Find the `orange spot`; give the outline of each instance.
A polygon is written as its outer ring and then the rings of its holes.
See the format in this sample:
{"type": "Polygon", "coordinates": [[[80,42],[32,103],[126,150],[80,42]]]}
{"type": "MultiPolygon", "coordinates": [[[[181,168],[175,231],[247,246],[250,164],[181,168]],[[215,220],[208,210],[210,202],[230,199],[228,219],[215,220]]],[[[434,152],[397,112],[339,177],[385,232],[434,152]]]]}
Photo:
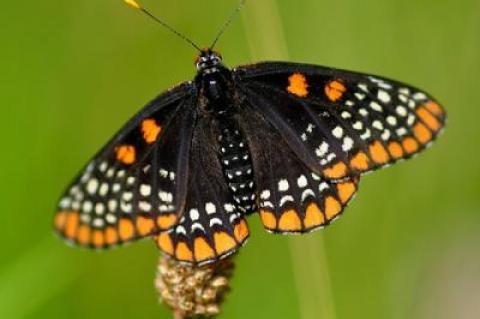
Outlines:
{"type": "Polygon", "coordinates": [[[65,212],[57,212],[54,219],[54,225],[57,230],[63,230],[64,227],[67,219],[67,213],[65,212]]]}
{"type": "Polygon", "coordinates": [[[170,235],[166,233],[161,233],[160,235],[156,237],[156,241],[159,248],[164,252],[170,255],[173,255],[173,250],[174,252],[173,245],[170,235]]]}
{"type": "Polygon", "coordinates": [[[417,151],[419,146],[416,140],[410,137],[406,137],[402,142],[403,146],[407,152],[407,153],[411,154],[417,151]]]}
{"type": "Polygon", "coordinates": [[[325,219],[323,214],[319,208],[317,204],[312,202],[312,203],[308,205],[305,215],[304,219],[304,223],[306,228],[310,228],[315,227],[321,225],[325,223],[325,219]]]}
{"type": "Polygon", "coordinates": [[[198,262],[203,261],[214,258],[215,254],[213,250],[209,244],[208,244],[204,238],[199,237],[195,239],[194,244],[194,248],[195,260],[198,262]]]}
{"type": "Polygon", "coordinates": [[[65,230],[65,236],[70,239],[75,238],[76,233],[79,225],[79,214],[76,212],[69,212],[67,218],[66,217],[65,230]]]}
{"type": "Polygon", "coordinates": [[[373,160],[377,163],[381,164],[386,163],[389,159],[389,155],[380,141],[375,141],[369,146],[371,156],[373,160]]]}
{"type": "Polygon", "coordinates": [[[155,119],[145,119],[144,121],[143,119],[141,130],[145,141],[150,144],[155,142],[157,140],[158,136],[161,132],[161,127],[157,125],[157,123],[155,119]]]}
{"type": "Polygon", "coordinates": [[[128,219],[124,218],[122,218],[119,223],[119,228],[118,226],[119,233],[119,237],[124,241],[126,241],[130,239],[134,236],[134,227],[132,221],[128,219]]]}
{"type": "Polygon", "coordinates": [[[191,250],[188,248],[187,244],[183,242],[179,242],[176,247],[175,253],[175,257],[179,260],[186,261],[193,261],[193,256],[191,250]]]}
{"type": "Polygon", "coordinates": [[[105,232],[105,241],[108,245],[112,245],[118,242],[118,235],[116,230],[112,227],[108,227],[105,232]]]}
{"type": "Polygon", "coordinates": [[[432,133],[430,131],[426,126],[421,123],[417,123],[414,127],[414,134],[417,139],[418,140],[423,144],[427,143],[427,142],[431,141],[432,137],[432,133]]]}
{"type": "Polygon", "coordinates": [[[342,182],[337,184],[337,189],[338,195],[342,203],[344,204],[349,201],[353,194],[356,192],[356,188],[354,183],[350,182],[342,182]]]}
{"type": "Polygon", "coordinates": [[[430,101],[426,103],[425,106],[429,111],[438,116],[442,116],[444,113],[443,109],[436,103],[432,101],[430,101]]]}
{"type": "Polygon", "coordinates": [[[333,197],[332,196],[328,196],[325,200],[325,212],[328,220],[331,220],[341,212],[342,208],[341,204],[333,197]]]}
{"type": "Polygon", "coordinates": [[[434,131],[438,131],[440,129],[441,125],[439,121],[424,107],[419,107],[416,112],[419,117],[428,127],[434,131]]]}
{"type": "Polygon", "coordinates": [[[237,245],[233,238],[226,233],[224,232],[215,232],[214,237],[215,249],[218,255],[220,255],[230,250],[235,247],[237,245]]]}
{"type": "Polygon", "coordinates": [[[242,243],[248,236],[249,232],[247,224],[245,220],[243,219],[235,226],[234,231],[234,235],[237,242],[242,243]]]}
{"type": "Polygon", "coordinates": [[[142,236],[145,236],[150,234],[153,230],[155,226],[153,220],[150,218],[142,216],[138,216],[136,220],[136,225],[138,233],[142,236]]]}
{"type": "Polygon", "coordinates": [[[166,215],[161,215],[157,217],[157,223],[158,227],[162,230],[165,230],[170,228],[175,225],[177,221],[177,217],[176,214],[164,214],[166,215]]]}
{"type": "Polygon", "coordinates": [[[123,163],[128,165],[133,164],[136,160],[136,151],[134,146],[130,145],[121,145],[115,149],[116,155],[117,160],[123,162],[123,163]]]}
{"type": "Polygon", "coordinates": [[[288,210],[284,212],[280,218],[278,228],[279,229],[283,231],[297,231],[302,229],[302,226],[301,221],[298,216],[295,210],[291,209],[293,210],[288,210]]]}
{"type": "Polygon", "coordinates": [[[90,243],[90,228],[86,225],[81,225],[78,230],[77,239],[78,243],[82,245],[86,245],[90,243]]]}
{"type": "Polygon", "coordinates": [[[104,235],[102,231],[100,230],[95,230],[93,233],[92,242],[95,247],[99,248],[103,247],[105,241],[104,239],[104,235]]]}
{"type": "Polygon", "coordinates": [[[335,80],[328,82],[325,86],[325,93],[329,100],[333,102],[335,102],[342,97],[342,96],[347,90],[345,86],[340,82],[336,80],[335,80]]]}
{"type": "Polygon", "coordinates": [[[323,172],[325,176],[325,177],[335,179],[340,178],[345,176],[347,172],[347,167],[344,162],[339,162],[324,170],[323,172]]]}
{"type": "Polygon", "coordinates": [[[287,86],[287,91],[291,93],[300,97],[306,97],[308,94],[308,84],[306,78],[303,74],[299,73],[294,73],[288,78],[289,84],[288,88],[287,86]]]}
{"type": "Polygon", "coordinates": [[[271,230],[276,229],[277,225],[276,219],[273,213],[269,212],[270,211],[262,210],[261,208],[260,213],[261,219],[263,224],[266,228],[271,230]]]}
{"type": "Polygon", "coordinates": [[[368,158],[366,154],[363,152],[359,152],[350,160],[350,164],[352,168],[359,170],[365,170],[369,168],[368,158]]]}
{"type": "Polygon", "coordinates": [[[390,153],[394,159],[398,159],[402,157],[403,155],[403,150],[401,145],[397,142],[392,142],[388,144],[388,149],[390,153]]]}

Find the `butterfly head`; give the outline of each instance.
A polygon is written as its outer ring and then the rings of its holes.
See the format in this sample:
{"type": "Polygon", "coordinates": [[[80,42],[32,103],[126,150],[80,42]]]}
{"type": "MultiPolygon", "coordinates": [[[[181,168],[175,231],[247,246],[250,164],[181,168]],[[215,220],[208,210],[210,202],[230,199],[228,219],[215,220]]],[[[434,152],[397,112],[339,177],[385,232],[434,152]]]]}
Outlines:
{"type": "Polygon", "coordinates": [[[207,49],[202,49],[200,54],[195,61],[196,67],[198,71],[206,74],[211,73],[217,72],[222,66],[222,57],[220,53],[209,48],[207,49]]]}

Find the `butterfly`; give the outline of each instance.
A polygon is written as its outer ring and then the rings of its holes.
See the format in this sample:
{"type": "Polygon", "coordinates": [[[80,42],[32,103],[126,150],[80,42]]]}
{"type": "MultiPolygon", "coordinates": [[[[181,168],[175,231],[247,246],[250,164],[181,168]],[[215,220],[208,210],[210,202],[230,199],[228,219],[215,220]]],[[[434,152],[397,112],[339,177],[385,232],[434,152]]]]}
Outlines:
{"type": "Polygon", "coordinates": [[[59,202],[53,225],[61,236],[73,244],[98,249],[115,246],[151,236],[162,252],[180,262],[195,265],[213,263],[236,252],[248,240],[249,232],[246,217],[258,213],[266,230],[275,233],[305,233],[324,227],[340,216],[357,191],[360,178],[363,174],[411,157],[429,146],[445,126],[446,112],[432,96],[412,86],[382,77],[320,66],[285,62],[264,62],[229,69],[224,66],[221,55],[212,49],[202,49],[196,61],[197,74],[193,80],[185,82],[159,95],[123,126],[120,130],[93,158],[68,187],[59,202]]]}

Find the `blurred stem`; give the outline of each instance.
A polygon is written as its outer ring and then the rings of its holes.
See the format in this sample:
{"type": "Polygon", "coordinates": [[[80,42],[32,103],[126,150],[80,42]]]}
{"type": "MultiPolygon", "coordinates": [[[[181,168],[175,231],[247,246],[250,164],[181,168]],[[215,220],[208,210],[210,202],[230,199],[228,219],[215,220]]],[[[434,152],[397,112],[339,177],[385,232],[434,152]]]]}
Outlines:
{"type": "MultiPolygon", "coordinates": [[[[289,242],[296,285],[299,300],[301,319],[335,319],[334,303],[331,292],[330,279],[323,240],[317,233],[304,236],[290,238],[289,242]]],[[[278,6],[275,0],[248,1],[243,13],[243,20],[247,38],[252,56],[255,60],[274,59],[288,60],[288,50],[282,28],[282,21],[278,6]]]]}

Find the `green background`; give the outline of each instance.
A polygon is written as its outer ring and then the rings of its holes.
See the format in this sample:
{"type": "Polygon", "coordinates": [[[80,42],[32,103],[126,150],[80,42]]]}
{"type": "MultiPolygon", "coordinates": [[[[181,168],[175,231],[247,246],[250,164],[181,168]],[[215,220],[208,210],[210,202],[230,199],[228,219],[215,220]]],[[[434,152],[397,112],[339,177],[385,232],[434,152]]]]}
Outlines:
{"type": "MultiPolygon", "coordinates": [[[[229,66],[260,60],[283,59],[320,64],[384,75],[424,88],[444,104],[449,113],[448,128],[433,147],[415,159],[364,177],[358,196],[340,220],[325,230],[304,236],[290,237],[270,235],[264,232],[256,216],[250,218],[252,237],[238,256],[232,287],[220,318],[436,318],[477,318],[480,314],[480,171],[479,167],[480,111],[480,2],[476,0],[452,0],[388,1],[383,0],[297,1],[252,0],[217,45],[229,66]]],[[[158,253],[152,242],[144,241],[103,253],[67,247],[52,234],[51,223],[56,200],[65,186],[94,152],[134,113],[146,102],[172,85],[194,76],[193,60],[195,52],[181,41],[117,0],[100,1],[86,0],[70,1],[53,0],[49,1],[2,1],[0,13],[0,93],[1,131],[0,158],[0,318],[170,318],[170,311],[158,304],[153,282],[158,253]]],[[[144,0],[143,4],[201,44],[208,44],[237,1],[144,0]]]]}

